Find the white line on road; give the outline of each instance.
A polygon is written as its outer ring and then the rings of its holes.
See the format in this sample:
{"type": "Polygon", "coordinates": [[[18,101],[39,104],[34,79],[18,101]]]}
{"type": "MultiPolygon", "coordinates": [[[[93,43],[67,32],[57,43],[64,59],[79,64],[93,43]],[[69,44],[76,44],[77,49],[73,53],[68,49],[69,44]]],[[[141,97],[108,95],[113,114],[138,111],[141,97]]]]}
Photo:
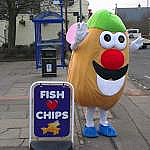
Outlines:
{"type": "Polygon", "coordinates": [[[150,76],[143,76],[146,78],[150,79],[150,76]]]}

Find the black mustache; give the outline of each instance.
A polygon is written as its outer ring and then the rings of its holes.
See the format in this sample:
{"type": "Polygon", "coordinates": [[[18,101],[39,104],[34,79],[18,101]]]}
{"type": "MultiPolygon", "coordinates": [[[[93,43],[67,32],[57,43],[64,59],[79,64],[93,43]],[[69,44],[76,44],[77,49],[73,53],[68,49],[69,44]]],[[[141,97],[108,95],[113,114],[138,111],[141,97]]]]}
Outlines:
{"type": "Polygon", "coordinates": [[[118,70],[109,70],[105,68],[104,68],[98,64],[94,61],[93,62],[93,66],[95,70],[95,71],[98,75],[104,79],[109,80],[107,79],[117,80],[124,76],[126,73],[128,69],[128,64],[122,68],[118,70]]]}

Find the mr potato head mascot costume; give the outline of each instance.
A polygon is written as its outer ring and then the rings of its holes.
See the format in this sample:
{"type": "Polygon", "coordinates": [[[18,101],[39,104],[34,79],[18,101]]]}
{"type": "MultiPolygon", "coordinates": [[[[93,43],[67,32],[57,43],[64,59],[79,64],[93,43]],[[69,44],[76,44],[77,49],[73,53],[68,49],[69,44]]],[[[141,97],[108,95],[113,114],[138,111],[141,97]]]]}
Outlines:
{"type": "Polygon", "coordinates": [[[88,137],[96,137],[100,135],[111,137],[117,136],[117,132],[107,120],[107,110],[108,110],[117,103],[123,91],[127,77],[127,73],[129,61],[128,46],[128,40],[125,26],[119,17],[106,10],[99,10],[89,18],[87,24],[83,23],[78,24],[75,37],[75,42],[70,46],[73,50],[69,66],[68,75],[68,81],[74,86],[75,92],[75,100],[78,104],[82,106],[86,106],[86,112],[85,116],[86,120],[86,124],[83,129],[83,136],[88,137]],[[95,108],[97,107],[99,110],[99,116],[100,120],[98,129],[95,128],[93,117],[94,119],[95,108]]]}

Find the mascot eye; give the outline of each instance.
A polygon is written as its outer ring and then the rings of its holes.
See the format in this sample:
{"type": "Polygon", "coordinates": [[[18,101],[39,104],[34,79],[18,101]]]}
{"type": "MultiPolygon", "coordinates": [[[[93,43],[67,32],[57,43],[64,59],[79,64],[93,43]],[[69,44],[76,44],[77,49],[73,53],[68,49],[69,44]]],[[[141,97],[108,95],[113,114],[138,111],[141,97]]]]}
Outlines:
{"type": "Polygon", "coordinates": [[[106,49],[111,48],[114,46],[113,34],[112,33],[108,31],[105,31],[101,33],[100,38],[99,40],[101,45],[103,48],[108,48],[106,49]]]}
{"type": "Polygon", "coordinates": [[[115,43],[115,47],[118,49],[124,49],[126,47],[127,43],[127,39],[125,35],[126,34],[124,34],[120,32],[119,32],[115,34],[114,37],[115,43]]]}

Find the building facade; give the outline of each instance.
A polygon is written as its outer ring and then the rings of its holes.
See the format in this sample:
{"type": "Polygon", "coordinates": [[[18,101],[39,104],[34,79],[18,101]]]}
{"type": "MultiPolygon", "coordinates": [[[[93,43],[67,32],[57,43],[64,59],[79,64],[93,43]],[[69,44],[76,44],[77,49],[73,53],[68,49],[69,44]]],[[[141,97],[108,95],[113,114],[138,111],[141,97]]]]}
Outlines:
{"type": "Polygon", "coordinates": [[[142,7],[139,5],[138,7],[134,8],[116,8],[115,13],[116,11],[116,14],[120,16],[128,29],[131,28],[137,28],[141,30],[139,31],[143,34],[141,35],[150,35],[150,7],[142,7]]]}
{"type": "MultiPolygon", "coordinates": [[[[16,45],[29,45],[33,43],[34,41],[34,25],[31,19],[31,14],[26,14],[22,13],[17,16],[16,27],[16,45]]],[[[54,39],[58,38],[58,32],[60,32],[61,28],[61,24],[43,24],[42,27],[42,38],[45,39],[54,39]]],[[[77,21],[77,17],[75,16],[73,16],[73,12],[79,12],[80,7],[79,6],[79,0],[75,0],[73,5],[72,6],[68,6],[68,26],[69,26],[77,21]]],[[[4,20],[1,20],[0,23],[0,47],[4,42],[5,44],[7,37],[8,39],[8,22],[4,20]]],[[[41,11],[45,10],[58,11],[58,8],[54,6],[53,7],[49,6],[48,0],[41,4],[41,11]]],[[[88,12],[88,1],[84,0],[82,3],[82,9],[83,15],[86,19],[87,18],[88,12]]],[[[63,11],[65,11],[64,9],[63,11]]],[[[65,25],[64,26],[65,28],[65,25]]]]}

